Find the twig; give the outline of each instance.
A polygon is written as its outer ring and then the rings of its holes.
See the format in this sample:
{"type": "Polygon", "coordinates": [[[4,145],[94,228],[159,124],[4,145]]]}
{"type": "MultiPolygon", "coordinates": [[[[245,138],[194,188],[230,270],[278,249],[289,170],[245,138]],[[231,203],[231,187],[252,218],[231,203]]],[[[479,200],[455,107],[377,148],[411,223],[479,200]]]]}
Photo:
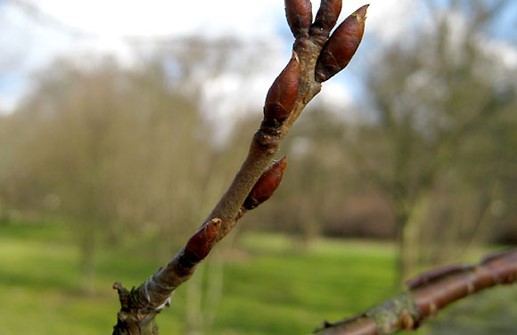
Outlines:
{"type": "Polygon", "coordinates": [[[253,137],[248,155],[230,186],[199,229],[165,267],[160,269],[141,285],[129,291],[117,282],[113,287],[118,291],[121,308],[113,334],[159,334],[154,318],[162,309],[170,304],[170,297],[176,288],[191,277],[196,267],[208,254],[215,244],[227,235],[238,220],[248,210],[252,209],[268,198],[279,185],[286,163],[285,158],[271,165],[272,160],[279,148],[280,143],[304,108],[321,89],[321,84],[343,69],[349,62],[360,44],[363,35],[367,6],[361,7],[342,22],[329,38],[330,32],[335,25],[341,10],[341,0],[323,0],[313,23],[312,16],[312,7],[309,0],[285,0],[287,21],[295,38],[292,56],[286,67],[275,80],[267,93],[264,109],[264,117],[259,128],[253,137]]]}
{"type": "Polygon", "coordinates": [[[428,317],[432,316],[450,304],[480,291],[499,285],[508,285],[517,282],[517,249],[512,249],[488,256],[475,266],[469,265],[456,265],[435,269],[424,273],[408,281],[408,291],[401,294],[352,318],[333,323],[325,322],[322,328],[314,332],[319,335],[385,335],[392,334],[400,330],[416,330],[428,317]]]}

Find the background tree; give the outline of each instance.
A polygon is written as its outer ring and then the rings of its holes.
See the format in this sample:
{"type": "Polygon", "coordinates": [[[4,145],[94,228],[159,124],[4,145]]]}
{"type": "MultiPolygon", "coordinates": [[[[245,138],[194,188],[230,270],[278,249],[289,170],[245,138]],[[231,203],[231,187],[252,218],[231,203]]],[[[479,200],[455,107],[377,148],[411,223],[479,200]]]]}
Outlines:
{"type": "MultiPolygon", "coordinates": [[[[116,243],[141,235],[155,242],[148,252],[152,259],[160,259],[177,249],[193,228],[192,223],[202,219],[200,209],[213,202],[236,167],[238,154],[246,149],[239,139],[229,138],[223,143],[214,139],[220,136],[203,115],[199,80],[203,70],[210,69],[211,73],[204,78],[209,82],[236,64],[225,64],[221,61],[239,44],[221,43],[216,52],[204,41],[186,40],[164,45],[150,54],[142,54],[137,67],[125,68],[113,59],[90,57],[87,64],[72,59],[61,59],[37,75],[33,91],[16,112],[1,119],[0,145],[4,150],[0,175],[2,204],[26,217],[30,213],[40,219],[51,217],[73,224],[80,249],[83,287],[88,292],[94,291],[94,277],[97,255],[107,244],[116,243]],[[212,174],[216,167],[218,172],[217,179],[212,174]]],[[[199,331],[210,326],[213,307],[221,290],[222,260],[215,258],[207,268],[208,286],[202,284],[205,276],[199,275],[188,287],[187,327],[199,331]],[[204,299],[205,290],[211,299],[204,299]]],[[[249,53],[249,60],[253,63],[254,55],[249,53]]]]}
{"type": "MultiPolygon", "coordinates": [[[[81,263],[87,283],[92,283],[96,246],[102,236],[120,237],[115,231],[117,222],[128,222],[146,216],[148,220],[163,223],[167,218],[166,212],[152,208],[146,200],[154,199],[153,192],[157,185],[172,182],[169,171],[166,175],[159,173],[172,165],[153,161],[169,158],[171,146],[175,143],[166,138],[174,131],[169,127],[176,127],[175,132],[193,131],[197,116],[196,108],[184,98],[166,91],[166,87],[152,71],[145,71],[147,79],[124,72],[113,62],[108,60],[86,72],[70,63],[57,65],[41,75],[40,87],[16,116],[29,138],[24,145],[21,156],[28,159],[25,180],[30,184],[18,189],[21,194],[32,194],[37,205],[46,203],[60,214],[76,222],[82,257],[81,263]],[[134,99],[137,92],[143,99],[138,102],[134,99]],[[177,108],[174,112],[164,107],[171,105],[177,108]],[[179,117],[179,111],[189,110],[183,117],[179,117]],[[145,172],[150,173],[144,182],[141,177],[145,172]],[[32,127],[28,128],[26,122],[31,122],[32,127]],[[162,124],[165,117],[168,122],[162,124]],[[105,234],[111,230],[113,234],[105,234]]],[[[153,224],[149,224],[146,229],[152,229],[153,224]]],[[[166,195],[159,194],[170,201],[166,195]]]]}
{"type": "Polygon", "coordinates": [[[480,222],[486,219],[486,210],[502,195],[497,193],[500,173],[510,167],[516,156],[494,154],[511,144],[507,136],[494,136],[498,124],[515,130],[515,119],[512,114],[517,102],[515,76],[494,52],[487,39],[487,35],[509,3],[508,1],[456,1],[440,5],[428,0],[432,22],[416,34],[394,43],[377,55],[383,62],[383,67],[369,66],[366,84],[376,122],[372,125],[362,126],[351,140],[356,147],[361,170],[383,190],[393,204],[400,255],[399,271],[403,279],[415,269],[419,247],[438,241],[442,244],[457,246],[461,236],[464,241],[479,228],[462,226],[467,222],[480,222]],[[379,144],[374,151],[364,146],[375,141],[379,144]],[[460,218],[461,212],[469,212],[469,217],[460,218]],[[472,170],[477,170],[478,176],[472,179],[472,170]],[[430,214],[440,212],[448,218],[430,214]],[[479,173],[487,174],[484,178],[479,178],[479,173]],[[443,210],[436,210],[439,202],[443,210]]]}

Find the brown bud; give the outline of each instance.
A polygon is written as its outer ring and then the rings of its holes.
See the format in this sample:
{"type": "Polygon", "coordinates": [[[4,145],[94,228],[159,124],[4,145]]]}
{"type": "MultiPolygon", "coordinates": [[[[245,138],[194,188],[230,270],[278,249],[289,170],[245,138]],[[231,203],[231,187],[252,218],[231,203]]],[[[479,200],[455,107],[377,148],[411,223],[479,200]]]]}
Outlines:
{"type": "Polygon", "coordinates": [[[328,36],[330,32],[335,25],[340,14],[342,6],[342,0],[322,0],[313,25],[312,28],[312,32],[319,35],[323,35],[328,36]]]}
{"type": "Polygon", "coordinates": [[[420,274],[413,278],[409,279],[406,283],[409,289],[415,289],[426,285],[436,280],[441,279],[454,274],[464,272],[472,269],[472,266],[465,265],[453,264],[429,270],[420,274]]]}
{"type": "Polygon", "coordinates": [[[254,186],[250,192],[243,205],[244,209],[250,210],[258,206],[262,203],[270,198],[274,192],[278,187],[282,179],[286,166],[287,160],[285,156],[283,158],[275,162],[263,173],[254,186]]]}
{"type": "Polygon", "coordinates": [[[298,93],[300,72],[300,66],[297,54],[295,52],[287,65],[275,80],[267,93],[264,108],[264,120],[275,120],[281,122],[287,118],[293,107],[298,93]]]}
{"type": "Polygon", "coordinates": [[[485,264],[498,261],[499,260],[506,258],[508,256],[512,256],[512,254],[516,254],[514,255],[517,256],[517,250],[513,249],[509,249],[492,253],[486,256],[481,260],[481,264],[485,264]]]}
{"type": "Polygon", "coordinates": [[[346,67],[355,53],[361,41],[363,36],[368,5],[361,7],[356,11],[345,19],[336,29],[325,44],[317,61],[315,76],[318,82],[324,82],[346,67]]]}
{"type": "Polygon", "coordinates": [[[299,38],[303,36],[308,36],[309,29],[312,22],[312,6],[310,0],[285,0],[285,8],[287,20],[289,26],[295,38],[299,38]]]}
{"type": "Polygon", "coordinates": [[[216,241],[218,234],[222,221],[218,218],[214,218],[203,225],[189,240],[185,248],[185,253],[196,261],[200,261],[206,257],[212,248],[216,241]]]}

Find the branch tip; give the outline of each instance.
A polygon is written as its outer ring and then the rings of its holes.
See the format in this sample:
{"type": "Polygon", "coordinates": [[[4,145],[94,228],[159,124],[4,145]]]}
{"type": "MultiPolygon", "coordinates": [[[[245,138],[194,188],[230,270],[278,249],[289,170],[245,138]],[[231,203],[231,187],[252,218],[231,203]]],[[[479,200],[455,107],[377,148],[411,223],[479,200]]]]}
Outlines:
{"type": "Polygon", "coordinates": [[[308,37],[309,29],[312,22],[312,5],[310,0],[285,0],[285,8],[287,21],[293,35],[296,39],[301,38],[308,37]]]}
{"type": "Polygon", "coordinates": [[[316,65],[315,73],[315,77],[318,82],[324,82],[342,70],[348,65],[361,43],[364,32],[368,5],[364,5],[346,18],[336,29],[324,45],[316,65]]]}
{"type": "Polygon", "coordinates": [[[339,17],[342,7],[342,0],[322,0],[314,22],[311,28],[311,33],[326,36],[330,35],[330,32],[335,25],[339,17]]]}

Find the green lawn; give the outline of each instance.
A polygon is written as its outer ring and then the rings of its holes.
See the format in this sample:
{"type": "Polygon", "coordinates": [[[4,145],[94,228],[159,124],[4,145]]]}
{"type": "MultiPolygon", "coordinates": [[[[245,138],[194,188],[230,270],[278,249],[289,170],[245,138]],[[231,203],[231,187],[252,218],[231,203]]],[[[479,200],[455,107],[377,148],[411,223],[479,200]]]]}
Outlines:
{"type": "MultiPolygon", "coordinates": [[[[241,237],[237,251],[225,251],[230,257],[224,264],[223,294],[214,315],[214,326],[210,334],[308,334],[325,319],[335,320],[387,298],[391,294],[393,251],[388,245],[325,240],[317,242],[307,250],[294,247],[290,241],[278,235],[249,234],[241,237]]],[[[0,334],[110,334],[118,308],[117,296],[110,286],[117,280],[128,286],[139,284],[161,264],[149,260],[130,244],[109,248],[104,246],[100,249],[96,267],[95,293],[89,295],[82,293],[77,249],[69,231],[64,226],[45,224],[37,225],[13,224],[0,226],[0,334]]],[[[173,305],[157,318],[163,334],[181,334],[184,328],[186,288],[181,286],[173,297],[173,305]]]]}
{"type": "MultiPolygon", "coordinates": [[[[247,334],[308,334],[325,319],[336,320],[356,313],[393,295],[393,272],[394,250],[390,245],[378,243],[330,240],[317,241],[308,249],[301,249],[281,235],[246,234],[238,242],[239,247],[224,251],[226,257],[210,256],[210,262],[197,269],[196,279],[203,278],[205,287],[213,278],[205,276],[219,258],[225,258],[222,297],[215,310],[212,329],[207,334],[224,335],[247,334]]],[[[78,253],[69,230],[59,225],[37,225],[12,224],[0,226],[0,335],[21,334],[55,334],[110,334],[119,308],[116,293],[110,288],[115,280],[128,286],[141,284],[162,262],[147,259],[142,244],[135,242],[117,246],[100,248],[96,264],[95,293],[87,295],[82,291],[78,263],[78,253]]],[[[185,306],[188,288],[184,286],[179,288],[173,297],[172,306],[157,317],[162,334],[184,334],[185,306]]]]}

